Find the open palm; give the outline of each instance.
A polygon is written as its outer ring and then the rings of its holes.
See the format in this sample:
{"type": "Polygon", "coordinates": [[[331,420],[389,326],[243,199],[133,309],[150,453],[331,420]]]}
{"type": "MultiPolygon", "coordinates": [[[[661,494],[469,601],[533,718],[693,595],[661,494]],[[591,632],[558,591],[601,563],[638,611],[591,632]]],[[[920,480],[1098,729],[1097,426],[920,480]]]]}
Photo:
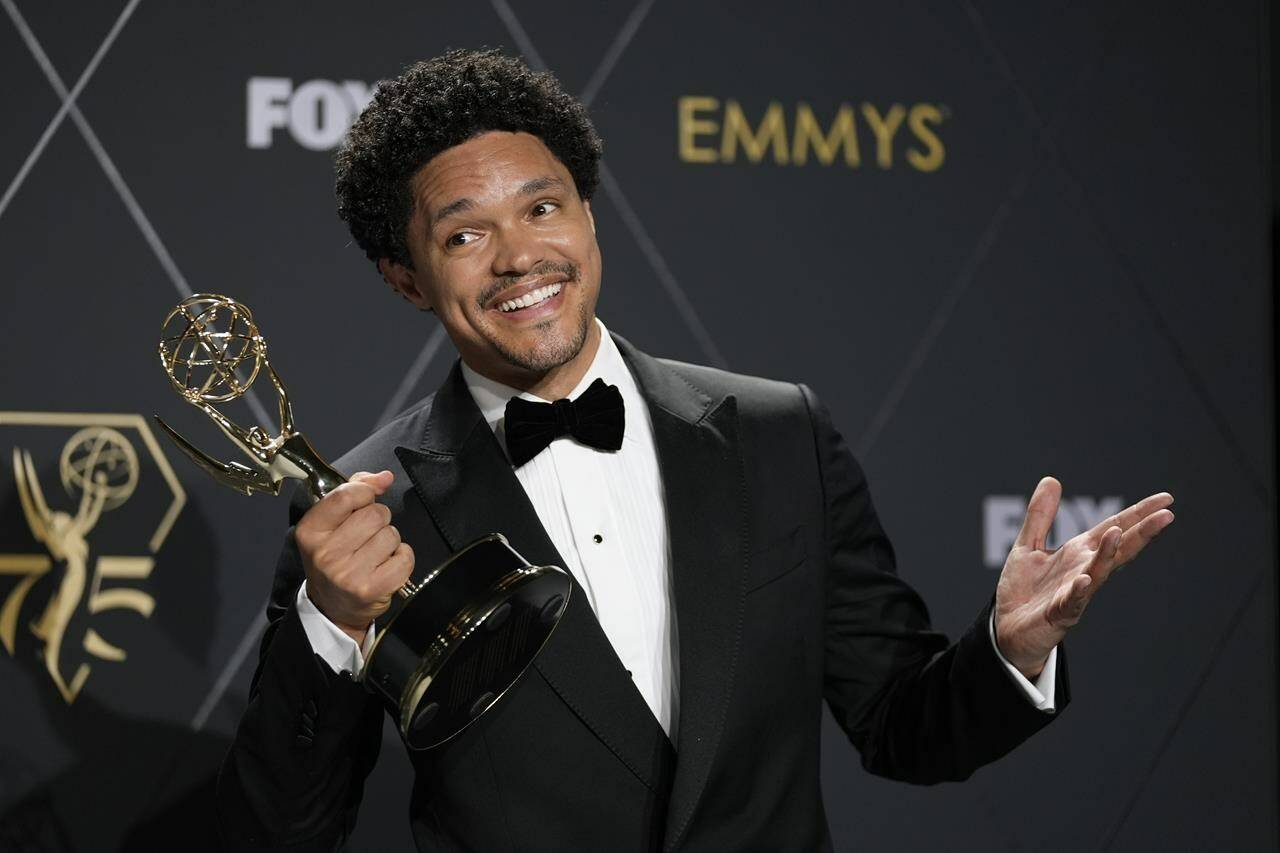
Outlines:
{"type": "Polygon", "coordinates": [[[1062,494],[1061,484],[1053,477],[1042,478],[1031,498],[1024,523],[1003,568],[997,587],[995,610],[996,642],[1002,654],[1025,675],[1033,678],[1040,672],[1050,652],[1080,619],[1088,603],[1115,570],[1135,558],[1152,539],[1173,521],[1173,496],[1166,492],[1149,496],[1050,551],[1045,546],[1062,494]]]}

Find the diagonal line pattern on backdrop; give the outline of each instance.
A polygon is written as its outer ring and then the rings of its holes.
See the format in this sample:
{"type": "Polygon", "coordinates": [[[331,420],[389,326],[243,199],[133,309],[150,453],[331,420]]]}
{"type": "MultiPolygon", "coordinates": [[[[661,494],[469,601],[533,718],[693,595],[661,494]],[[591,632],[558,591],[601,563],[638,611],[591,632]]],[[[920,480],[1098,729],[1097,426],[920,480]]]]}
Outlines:
{"type": "MultiPolygon", "coordinates": [[[[0,0],[0,5],[6,10],[24,42],[62,103],[57,114],[25,162],[18,178],[24,179],[45,149],[48,139],[61,123],[59,116],[69,115],[87,145],[176,290],[184,298],[193,294],[191,288],[117,168],[75,101],[84,86],[140,0],[132,0],[118,19],[73,90],[69,91],[35,35],[12,0],[0,0]]],[[[251,388],[244,396],[254,416],[260,424],[269,429],[273,420],[251,388]]],[[[16,192],[23,180],[16,178],[6,193],[6,201],[16,192]]]]}
{"type": "Polygon", "coordinates": [[[531,39],[506,0],[491,0],[492,7],[525,57],[528,62],[535,71],[547,71],[547,66],[531,39]]]}
{"type": "Polygon", "coordinates": [[[633,9],[583,90],[579,97],[580,102],[587,107],[591,105],[607,78],[612,72],[621,56],[634,37],[654,3],[654,0],[642,0],[633,9]]]}
{"type": "Polygon", "coordinates": [[[413,363],[405,374],[396,390],[386,404],[375,423],[375,428],[380,427],[388,422],[403,409],[419,379],[433,360],[447,338],[447,333],[443,324],[437,322],[437,326],[429,337],[413,363]]]}
{"type": "Polygon", "coordinates": [[[1257,465],[1253,463],[1230,425],[1229,419],[1217,406],[1207,383],[1196,368],[1134,265],[1120,248],[1118,241],[1104,224],[1091,197],[1073,170],[1050,129],[1046,127],[1037,109],[1015,73],[1010,62],[998,45],[970,0],[965,0],[964,6],[985,48],[998,65],[1015,92],[1026,116],[1037,132],[1037,139],[1075,196],[1087,222],[1091,225],[1104,249],[1113,257],[1158,334],[1167,346],[1170,355],[1196,398],[1209,418],[1236,464],[1242,477],[1263,505],[1268,507],[1272,500],[1270,489],[1256,473],[1257,465]]]}
{"type": "Polygon", "coordinates": [[[1215,670],[1219,658],[1223,655],[1259,591],[1269,566],[1264,566],[1255,575],[1228,620],[1226,629],[1215,645],[1174,715],[1174,722],[1165,733],[1149,760],[1132,792],[1121,809],[1118,818],[1108,832],[1099,850],[1108,851],[1113,849],[1120,834],[1141,799],[1164,756],[1175,740],[1177,733],[1195,705],[1209,679],[1215,670]]]}
{"type": "MultiPolygon", "coordinates": [[[[1012,66],[997,44],[970,0],[965,0],[966,10],[985,47],[998,63],[1016,92],[1026,114],[1037,130],[1040,143],[1077,197],[1083,212],[1099,237],[1101,243],[1116,260],[1141,303],[1148,312],[1192,390],[1214,424],[1245,479],[1264,506],[1271,506],[1270,489],[1258,477],[1224,415],[1220,412],[1209,393],[1208,387],[1195,369],[1134,268],[1103,224],[1086,190],[1067,162],[1026,91],[1014,73],[1012,66]]],[[[1164,756],[1175,741],[1221,656],[1243,620],[1268,568],[1264,566],[1250,582],[1243,597],[1228,619],[1221,636],[1183,701],[1176,710],[1168,729],[1154,751],[1141,777],[1108,833],[1101,849],[1110,851],[1134,811],[1164,756]]]]}
{"type": "Polygon", "coordinates": [[[215,680],[213,685],[200,704],[190,723],[191,731],[196,732],[201,731],[228,688],[234,676],[250,653],[259,636],[267,625],[265,613],[267,607],[270,603],[269,598],[255,613],[254,620],[245,632],[215,680]]]}
{"type": "Polygon", "coordinates": [[[726,369],[728,364],[703,323],[684,289],[680,285],[625,195],[608,165],[602,162],[600,166],[601,182],[644,255],[693,336],[710,362],[718,368],[726,369]]]}
{"type": "Polygon", "coordinates": [[[918,340],[906,362],[900,370],[855,447],[855,456],[865,460],[883,430],[892,417],[911,383],[930,355],[934,345],[948,323],[955,308],[974,282],[978,271],[998,239],[1013,208],[1021,198],[1036,167],[1034,163],[1025,168],[1015,179],[996,208],[952,284],[936,307],[928,325],[918,340]]]}
{"type": "Polygon", "coordinates": [[[140,0],[130,0],[113,25],[71,90],[66,90],[48,58],[38,44],[32,31],[12,0],[0,0],[0,4],[5,10],[50,80],[57,78],[55,89],[62,99],[62,103],[4,193],[0,198],[0,217],[2,215],[56,131],[64,120],[133,12],[140,0]]]}
{"type": "MultiPolygon", "coordinates": [[[[936,307],[929,323],[924,331],[856,444],[855,454],[865,459],[889,422],[912,382],[932,352],[933,347],[947,325],[956,306],[975,281],[978,270],[996,244],[1014,206],[1025,191],[1032,176],[1041,165],[1041,157],[1033,156],[1032,161],[1015,177],[952,283],[936,307]]],[[[1095,63],[1085,63],[1064,101],[1069,100],[1085,83],[1097,68],[1095,63]]],[[[1043,130],[1052,134],[1057,119],[1043,130]]]]}

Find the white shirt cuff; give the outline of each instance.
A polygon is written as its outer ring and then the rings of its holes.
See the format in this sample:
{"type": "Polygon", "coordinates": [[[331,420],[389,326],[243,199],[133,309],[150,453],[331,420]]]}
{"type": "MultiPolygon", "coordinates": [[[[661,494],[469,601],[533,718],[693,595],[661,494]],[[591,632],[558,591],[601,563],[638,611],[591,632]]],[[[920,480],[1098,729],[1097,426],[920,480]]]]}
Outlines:
{"type": "Polygon", "coordinates": [[[311,647],[336,673],[347,672],[358,674],[363,668],[365,657],[373,645],[376,627],[371,623],[362,645],[358,645],[351,637],[331,622],[315,605],[307,595],[305,579],[296,596],[296,608],[311,647]]]}
{"type": "Polygon", "coordinates": [[[995,639],[994,628],[994,610],[989,619],[989,633],[993,647],[997,655],[1016,683],[1022,690],[1029,701],[1039,710],[1052,713],[1056,711],[1055,698],[1057,645],[1050,651],[1044,667],[1034,684],[1030,681],[1014,666],[1001,653],[995,639]]]}

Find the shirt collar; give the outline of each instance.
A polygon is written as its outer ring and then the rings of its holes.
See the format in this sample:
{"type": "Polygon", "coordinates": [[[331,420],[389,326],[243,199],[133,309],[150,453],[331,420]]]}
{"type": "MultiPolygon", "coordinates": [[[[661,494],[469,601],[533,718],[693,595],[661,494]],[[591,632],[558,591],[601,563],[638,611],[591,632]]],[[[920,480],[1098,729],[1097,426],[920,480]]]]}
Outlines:
{"type": "MultiPolygon", "coordinates": [[[[599,328],[600,342],[592,362],[582,378],[567,397],[574,400],[597,378],[618,387],[625,400],[638,400],[639,392],[622,356],[602,321],[598,317],[593,320],[599,328]]],[[[461,368],[466,385],[487,423],[499,438],[503,438],[506,403],[514,396],[534,402],[551,402],[529,392],[523,392],[479,374],[463,362],[461,368]]],[[[624,433],[624,440],[633,438],[629,427],[624,433]]]]}

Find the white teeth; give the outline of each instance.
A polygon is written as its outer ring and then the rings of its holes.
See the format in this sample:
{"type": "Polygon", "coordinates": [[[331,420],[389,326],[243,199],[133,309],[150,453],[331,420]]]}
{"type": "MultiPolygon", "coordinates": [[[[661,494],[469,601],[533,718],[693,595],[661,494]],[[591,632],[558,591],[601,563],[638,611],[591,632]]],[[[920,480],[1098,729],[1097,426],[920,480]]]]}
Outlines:
{"type": "Polygon", "coordinates": [[[497,306],[501,312],[509,312],[534,305],[552,297],[562,291],[563,283],[554,283],[531,292],[513,300],[504,301],[497,306]]]}

